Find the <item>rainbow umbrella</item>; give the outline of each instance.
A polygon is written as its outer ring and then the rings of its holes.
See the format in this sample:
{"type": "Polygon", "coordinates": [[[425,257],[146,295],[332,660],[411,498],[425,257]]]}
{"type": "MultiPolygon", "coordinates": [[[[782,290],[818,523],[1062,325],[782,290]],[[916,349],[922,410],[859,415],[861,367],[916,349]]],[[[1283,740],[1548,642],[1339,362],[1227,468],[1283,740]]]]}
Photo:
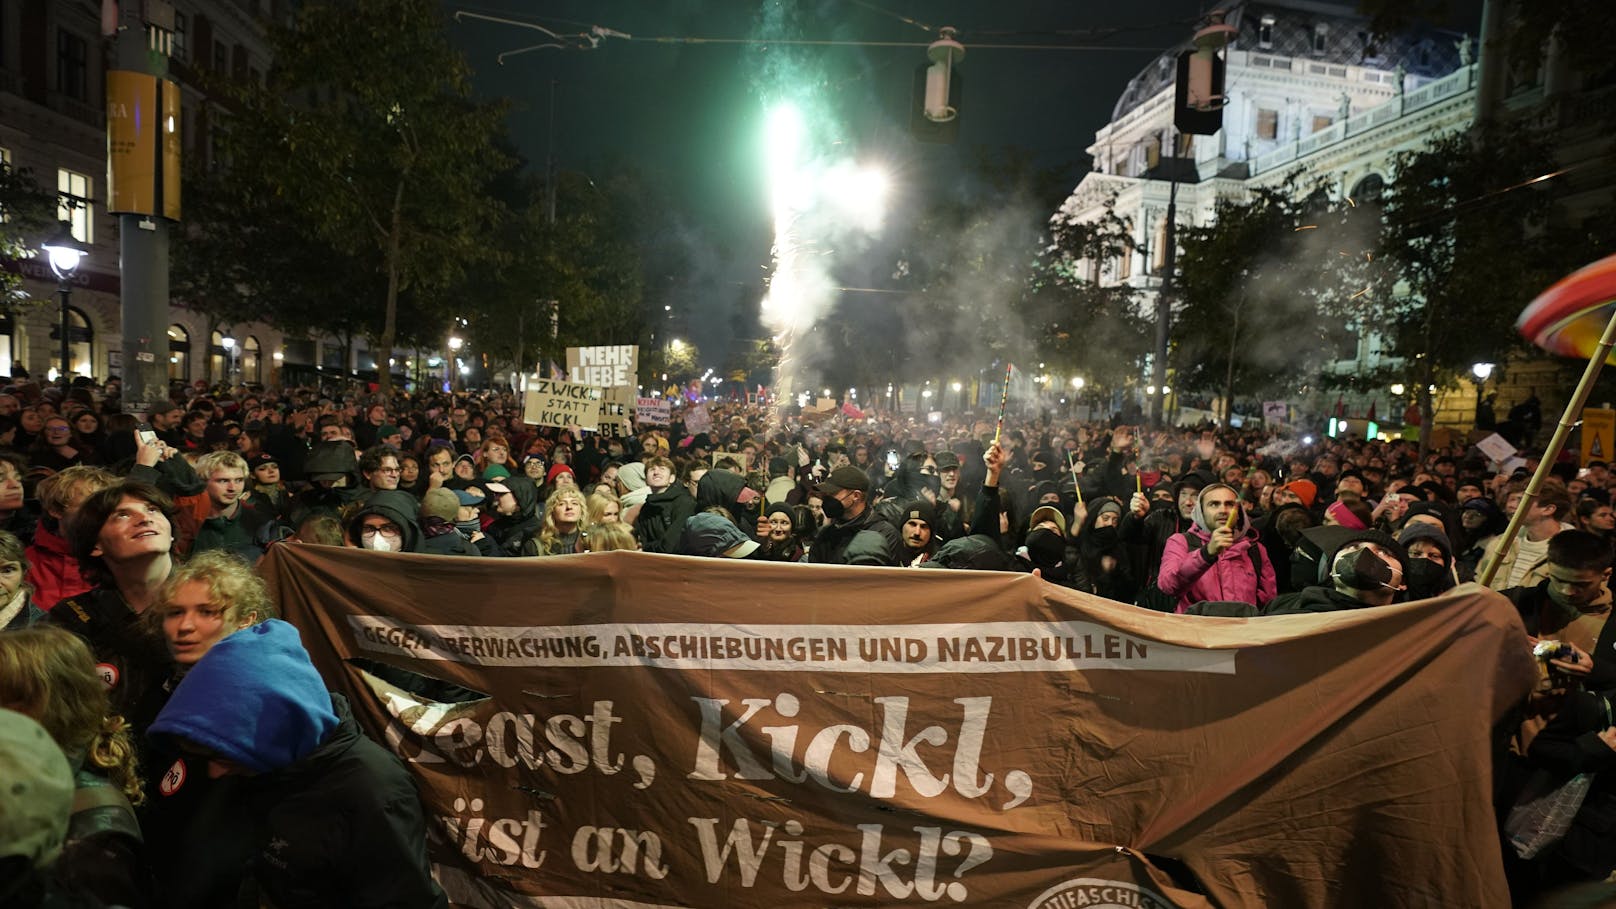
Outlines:
{"type": "MultiPolygon", "coordinates": [[[[1551,353],[1584,359],[1594,356],[1601,336],[1616,309],[1616,254],[1588,265],[1555,283],[1529,304],[1517,320],[1516,327],[1531,343],[1551,353]]],[[[1616,365],[1616,355],[1606,361],[1616,365]]]]}

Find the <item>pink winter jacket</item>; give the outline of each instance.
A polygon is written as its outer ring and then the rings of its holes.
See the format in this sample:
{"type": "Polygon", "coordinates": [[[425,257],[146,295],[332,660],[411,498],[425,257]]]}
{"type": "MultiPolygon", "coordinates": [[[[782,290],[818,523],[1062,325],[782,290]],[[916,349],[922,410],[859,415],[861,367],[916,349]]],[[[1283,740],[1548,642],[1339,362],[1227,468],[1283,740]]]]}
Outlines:
{"type": "Polygon", "coordinates": [[[1248,525],[1245,534],[1214,560],[1209,560],[1204,547],[1210,537],[1199,519],[1186,533],[1176,534],[1168,540],[1161,559],[1157,583],[1161,592],[1178,597],[1176,612],[1181,614],[1196,603],[1206,601],[1235,601],[1249,603],[1261,609],[1277,594],[1277,586],[1273,563],[1243,516],[1242,521],[1248,525]],[[1254,570],[1251,551],[1255,548],[1260,571],[1254,570]],[[1186,534],[1194,540],[1193,548],[1186,544],[1186,534]]]}

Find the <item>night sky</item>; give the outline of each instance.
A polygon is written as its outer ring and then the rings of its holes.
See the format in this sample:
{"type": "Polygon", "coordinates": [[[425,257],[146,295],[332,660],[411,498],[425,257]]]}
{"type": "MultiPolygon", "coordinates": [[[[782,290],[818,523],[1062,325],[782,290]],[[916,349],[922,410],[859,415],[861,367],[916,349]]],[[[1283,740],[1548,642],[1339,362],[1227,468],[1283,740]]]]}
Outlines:
{"type": "MultiPolygon", "coordinates": [[[[481,0],[445,8],[512,17],[571,34],[598,25],[631,35],[635,40],[607,38],[594,51],[537,50],[496,62],[495,55],[549,40],[542,32],[470,19],[451,25],[451,34],[474,70],[476,90],[485,97],[508,99],[514,109],[508,125],[523,154],[541,170],[551,142],[559,168],[589,173],[627,164],[666,191],[721,284],[757,282],[768,262],[771,230],[761,162],[761,134],[767,96],[805,88],[822,102],[851,156],[885,162],[895,177],[892,220],[901,224],[918,199],[934,193],[969,192],[961,177],[971,157],[1010,145],[1030,150],[1040,165],[1059,167],[1073,187],[1090,165],[1083,150],[1104,123],[1128,80],[1157,54],[1190,36],[1207,3],[1202,0],[1135,0],[1131,3],[926,0],[827,0],[818,3],[744,0],[549,0],[481,0]],[[960,69],[966,80],[958,142],[947,147],[916,142],[907,129],[913,70],[926,61],[924,47],[769,47],[728,44],[658,44],[644,38],[752,38],[771,33],[783,15],[795,37],[819,40],[928,43],[939,26],[953,25],[967,53],[960,69]],[[991,44],[1081,44],[1146,49],[1065,51],[986,48],[991,44]],[[551,81],[555,81],[555,126],[548,123],[551,81]],[[900,20],[913,17],[932,31],[900,20]]],[[[719,310],[718,319],[741,316],[719,310]]]]}

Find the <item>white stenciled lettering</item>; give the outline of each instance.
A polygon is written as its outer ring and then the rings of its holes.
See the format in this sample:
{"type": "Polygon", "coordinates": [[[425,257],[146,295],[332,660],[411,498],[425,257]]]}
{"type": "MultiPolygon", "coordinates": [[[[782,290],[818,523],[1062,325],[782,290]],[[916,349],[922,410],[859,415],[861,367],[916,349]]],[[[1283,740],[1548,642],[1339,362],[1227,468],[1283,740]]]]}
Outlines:
{"type": "Polygon", "coordinates": [[[877,897],[877,902],[915,898],[929,903],[945,900],[962,903],[971,897],[963,877],[992,858],[993,849],[986,837],[970,831],[945,831],[938,827],[912,827],[913,840],[894,846],[892,833],[880,824],[860,824],[858,848],[843,843],[823,842],[809,850],[803,823],[793,819],[780,824],[746,819],[733,820],[721,842],[719,818],[688,818],[696,830],[708,884],[717,884],[730,872],[744,889],[756,886],[760,876],[771,879],[776,873],[785,887],[794,893],[812,889],[827,895],[841,894],[851,887],[860,895],[877,897]],[[964,856],[958,863],[947,861],[946,857],[964,856]]]}
{"type": "MultiPolygon", "coordinates": [[[[800,755],[796,752],[806,733],[794,724],[764,724],[768,711],[783,719],[795,719],[801,708],[797,697],[785,692],[773,698],[743,698],[744,710],[725,716],[728,700],[696,697],[702,722],[689,779],[720,782],[732,775],[743,780],[777,779],[794,783],[810,782],[837,792],[867,791],[873,797],[887,799],[898,795],[900,777],[916,795],[930,799],[951,790],[971,800],[990,794],[998,775],[982,770],[981,761],[992,704],[992,697],[959,698],[952,701],[961,709],[957,726],[934,723],[912,730],[910,698],[898,696],[873,698],[880,711],[876,732],[854,724],[832,724],[813,731],[800,755]],[[862,770],[849,757],[875,751],[873,762],[866,759],[862,770]],[[769,744],[767,759],[757,748],[760,738],[769,744]]],[[[1010,797],[998,806],[1006,811],[1025,802],[1031,795],[1031,777],[1023,771],[1011,770],[1002,777],[1010,797]]]]}
{"type": "Polygon", "coordinates": [[[613,729],[624,721],[614,713],[613,700],[594,701],[588,715],[558,714],[545,718],[501,710],[482,722],[472,715],[446,719],[456,705],[416,701],[390,692],[383,698],[391,716],[385,732],[386,743],[404,760],[413,763],[451,763],[470,769],[490,762],[504,768],[551,769],[564,774],[578,774],[591,769],[603,775],[614,775],[631,766],[637,789],[646,789],[655,778],[656,765],[648,755],[629,755],[613,750],[613,729]]]}
{"type": "Polygon", "coordinates": [[[662,841],[655,833],[628,829],[585,825],[577,830],[572,840],[571,853],[574,864],[582,871],[600,873],[640,874],[659,880],[667,877],[668,867],[661,861],[662,841]]]}
{"type": "Polygon", "coordinates": [[[438,842],[458,846],[463,854],[472,861],[536,869],[542,866],[546,856],[545,850],[539,848],[540,835],[546,826],[539,810],[529,810],[524,818],[486,818],[480,815],[485,806],[481,799],[456,798],[452,806],[457,816],[437,818],[438,825],[428,829],[428,837],[438,842]]]}

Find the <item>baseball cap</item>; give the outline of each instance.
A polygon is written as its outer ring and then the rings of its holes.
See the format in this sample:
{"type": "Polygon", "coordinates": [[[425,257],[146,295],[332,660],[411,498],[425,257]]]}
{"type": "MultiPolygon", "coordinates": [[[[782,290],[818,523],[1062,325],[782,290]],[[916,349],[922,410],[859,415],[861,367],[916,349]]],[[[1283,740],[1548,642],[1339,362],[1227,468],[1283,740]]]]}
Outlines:
{"type": "Polygon", "coordinates": [[[278,458],[272,454],[266,451],[259,451],[251,456],[248,461],[250,471],[262,466],[271,465],[278,465],[278,458]]]}
{"type": "Polygon", "coordinates": [[[867,475],[857,467],[849,466],[838,467],[829,477],[818,485],[817,491],[823,494],[832,494],[844,490],[854,490],[868,493],[869,487],[869,480],[867,475]]]}
{"type": "Polygon", "coordinates": [[[939,471],[951,469],[958,469],[961,464],[960,460],[957,454],[950,450],[946,450],[938,452],[934,456],[935,462],[939,471]]]}
{"type": "Polygon", "coordinates": [[[1033,527],[1045,520],[1053,520],[1063,537],[1066,533],[1066,521],[1059,509],[1049,505],[1045,505],[1037,508],[1033,511],[1029,519],[1028,528],[1033,527]]]}
{"type": "Polygon", "coordinates": [[[681,536],[679,550],[681,554],[710,557],[746,558],[758,548],[759,544],[749,538],[732,523],[719,515],[703,512],[691,516],[686,520],[681,536]]]}

